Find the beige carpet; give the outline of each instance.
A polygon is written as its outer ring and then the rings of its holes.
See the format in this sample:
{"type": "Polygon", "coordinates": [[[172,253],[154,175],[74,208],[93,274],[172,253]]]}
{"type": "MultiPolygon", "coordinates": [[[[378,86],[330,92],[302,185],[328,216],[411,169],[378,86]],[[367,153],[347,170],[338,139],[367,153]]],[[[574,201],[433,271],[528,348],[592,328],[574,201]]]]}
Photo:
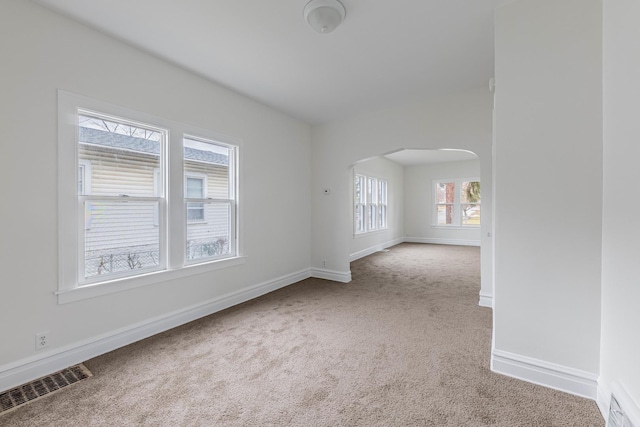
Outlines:
{"type": "Polygon", "coordinates": [[[0,417],[2,426],[465,426],[569,426],[584,427],[605,425],[594,402],[489,372],[491,332],[491,310],[477,306],[479,287],[479,248],[468,247],[404,244],[352,263],[353,281],[347,285],[311,278],[252,301],[85,362],[94,377],[0,417]]]}

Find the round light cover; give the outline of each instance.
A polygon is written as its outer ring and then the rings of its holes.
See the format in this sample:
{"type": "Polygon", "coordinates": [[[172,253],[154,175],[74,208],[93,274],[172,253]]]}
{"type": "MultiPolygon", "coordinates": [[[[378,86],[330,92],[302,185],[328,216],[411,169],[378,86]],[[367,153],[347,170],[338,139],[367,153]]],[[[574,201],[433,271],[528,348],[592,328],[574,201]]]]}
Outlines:
{"type": "Polygon", "coordinates": [[[312,0],[304,7],[304,16],[309,25],[316,31],[323,34],[330,33],[344,20],[346,13],[344,6],[337,0],[312,0]]]}

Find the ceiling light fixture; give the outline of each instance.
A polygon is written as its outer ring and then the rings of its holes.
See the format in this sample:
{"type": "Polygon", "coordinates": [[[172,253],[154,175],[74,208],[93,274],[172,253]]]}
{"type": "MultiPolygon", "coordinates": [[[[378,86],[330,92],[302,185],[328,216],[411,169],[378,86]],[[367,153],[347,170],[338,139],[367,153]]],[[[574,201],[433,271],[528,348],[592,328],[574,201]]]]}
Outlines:
{"type": "Polygon", "coordinates": [[[304,7],[304,15],[305,19],[312,28],[319,33],[324,34],[332,32],[344,19],[346,15],[346,10],[340,1],[336,0],[312,0],[304,7]]]}

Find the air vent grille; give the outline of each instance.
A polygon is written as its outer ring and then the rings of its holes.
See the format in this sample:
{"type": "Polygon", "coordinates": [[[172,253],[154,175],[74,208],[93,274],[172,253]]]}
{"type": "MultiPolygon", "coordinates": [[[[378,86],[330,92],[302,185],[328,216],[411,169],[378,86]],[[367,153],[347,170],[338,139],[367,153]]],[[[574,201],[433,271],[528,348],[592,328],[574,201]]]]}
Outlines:
{"type": "Polygon", "coordinates": [[[82,364],[78,364],[41,378],[7,391],[0,393],[0,415],[6,413],[34,400],[59,390],[65,387],[92,376],[91,372],[82,364]]]}

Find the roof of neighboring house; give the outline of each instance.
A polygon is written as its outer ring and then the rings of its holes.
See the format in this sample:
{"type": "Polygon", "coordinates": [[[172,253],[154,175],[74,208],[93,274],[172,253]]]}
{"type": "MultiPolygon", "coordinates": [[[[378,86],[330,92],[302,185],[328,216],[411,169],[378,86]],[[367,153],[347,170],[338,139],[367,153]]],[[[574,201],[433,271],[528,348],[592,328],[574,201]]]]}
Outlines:
{"type": "MultiPolygon", "coordinates": [[[[122,149],[151,154],[156,156],[160,154],[160,145],[157,141],[95,129],[83,127],[79,127],[79,141],[82,143],[92,144],[111,148],[122,149]]],[[[202,162],[223,165],[228,165],[228,156],[222,154],[204,150],[200,150],[189,147],[184,147],[184,153],[185,159],[202,162]]]]}

